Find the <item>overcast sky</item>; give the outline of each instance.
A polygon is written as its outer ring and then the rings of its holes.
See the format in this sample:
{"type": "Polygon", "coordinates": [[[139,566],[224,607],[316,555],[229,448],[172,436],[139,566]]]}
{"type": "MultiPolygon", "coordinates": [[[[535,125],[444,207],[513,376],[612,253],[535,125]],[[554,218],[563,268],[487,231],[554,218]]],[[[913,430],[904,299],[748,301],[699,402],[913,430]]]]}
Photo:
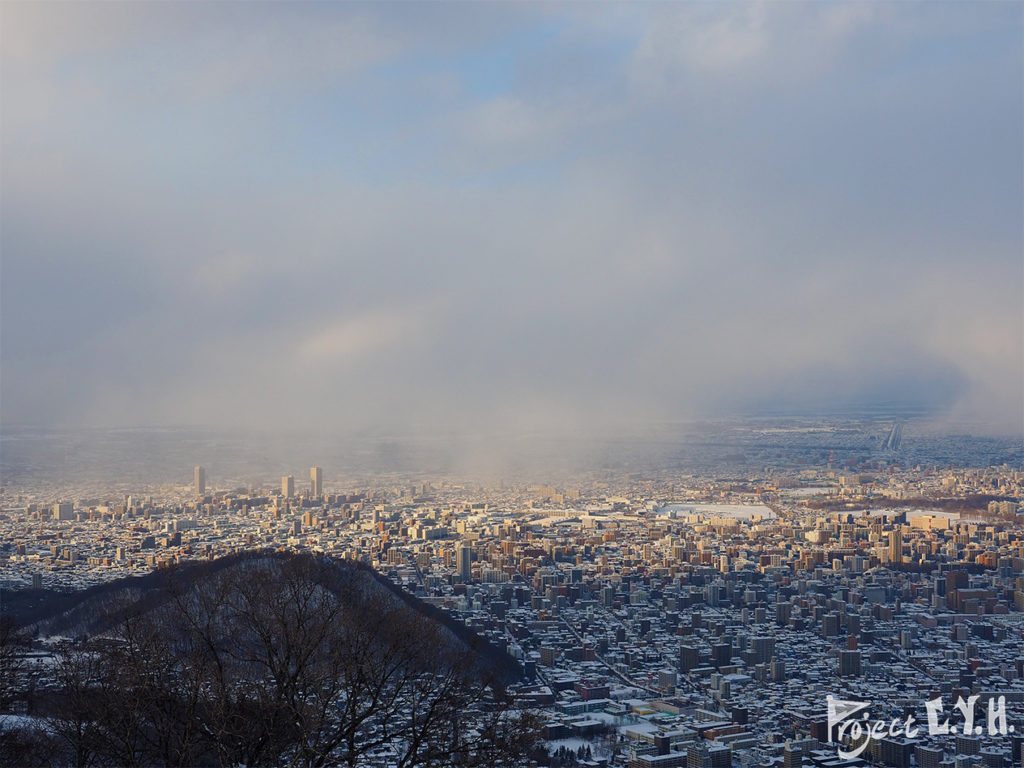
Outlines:
{"type": "Polygon", "coordinates": [[[7,424],[318,426],[345,430],[448,426],[465,430],[553,428],[709,417],[764,408],[829,410],[892,400],[1003,433],[1022,431],[1024,283],[1022,252],[1022,2],[589,4],[387,3],[379,4],[3,3],[2,13],[2,199],[2,421],[7,424]]]}

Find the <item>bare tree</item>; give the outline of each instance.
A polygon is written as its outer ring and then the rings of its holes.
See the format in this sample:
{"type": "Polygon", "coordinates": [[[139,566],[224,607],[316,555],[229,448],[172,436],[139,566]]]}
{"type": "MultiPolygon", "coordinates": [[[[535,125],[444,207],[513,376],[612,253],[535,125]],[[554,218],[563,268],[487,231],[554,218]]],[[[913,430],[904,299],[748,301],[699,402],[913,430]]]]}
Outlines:
{"type": "Polygon", "coordinates": [[[14,710],[16,705],[27,704],[27,698],[31,689],[32,672],[25,663],[25,654],[31,647],[30,635],[7,616],[0,616],[0,765],[30,766],[47,764],[50,754],[46,740],[36,727],[26,724],[14,710]]]}
{"type": "Polygon", "coordinates": [[[196,580],[168,577],[158,600],[137,610],[119,608],[117,625],[104,640],[62,650],[58,667],[59,696],[54,725],[74,765],[286,765],[313,768],[340,763],[355,766],[371,764],[383,750],[398,767],[462,765],[511,765],[536,743],[536,721],[513,710],[499,680],[479,655],[437,621],[414,610],[367,575],[321,557],[254,557],[196,580]]]}

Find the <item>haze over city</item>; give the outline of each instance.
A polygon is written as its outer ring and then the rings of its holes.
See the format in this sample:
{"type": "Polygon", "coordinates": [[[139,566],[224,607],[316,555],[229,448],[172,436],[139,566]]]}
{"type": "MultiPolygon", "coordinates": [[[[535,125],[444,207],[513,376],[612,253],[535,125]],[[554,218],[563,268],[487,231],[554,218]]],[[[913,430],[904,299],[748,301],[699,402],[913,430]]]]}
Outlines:
{"type": "Polygon", "coordinates": [[[993,2],[441,2],[0,2],[0,765],[46,768],[148,766],[436,768],[1015,768],[1024,759],[1024,0],[993,2]]]}
{"type": "Polygon", "coordinates": [[[391,432],[613,432],[621,426],[770,413],[836,414],[879,404],[991,435],[1022,433],[1022,12],[1020,3],[636,4],[104,4],[4,3],[2,10],[2,352],[2,420],[5,425],[120,427],[154,425],[391,432]]]}

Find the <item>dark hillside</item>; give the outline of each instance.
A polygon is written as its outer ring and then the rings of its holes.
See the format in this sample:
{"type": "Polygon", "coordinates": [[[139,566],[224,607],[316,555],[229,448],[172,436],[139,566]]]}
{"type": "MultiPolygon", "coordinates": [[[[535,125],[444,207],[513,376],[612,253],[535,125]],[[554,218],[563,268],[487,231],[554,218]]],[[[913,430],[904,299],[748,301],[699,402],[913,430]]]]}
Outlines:
{"type": "Polygon", "coordinates": [[[321,556],[264,550],[238,553],[209,561],[192,562],[158,570],[140,577],[127,577],[74,592],[39,590],[4,591],[0,597],[5,618],[21,627],[38,632],[39,636],[60,635],[74,637],[103,635],[111,632],[129,616],[139,616],[158,609],[172,597],[226,573],[275,571],[284,563],[315,566],[328,589],[350,602],[358,595],[364,596],[389,594],[412,612],[444,627],[460,642],[473,651],[496,679],[506,684],[516,681],[522,676],[518,663],[506,653],[478,635],[445,611],[424,602],[363,563],[337,560],[321,556]]]}
{"type": "Polygon", "coordinates": [[[362,764],[371,755],[393,754],[397,765],[435,765],[514,762],[534,739],[530,717],[511,712],[504,686],[519,676],[517,663],[451,618],[409,595],[368,568],[322,557],[274,552],[251,552],[207,563],[190,564],[36,603],[22,614],[41,635],[70,637],[57,647],[50,677],[26,697],[31,714],[45,718],[52,748],[65,755],[57,764],[304,765],[362,764]]]}

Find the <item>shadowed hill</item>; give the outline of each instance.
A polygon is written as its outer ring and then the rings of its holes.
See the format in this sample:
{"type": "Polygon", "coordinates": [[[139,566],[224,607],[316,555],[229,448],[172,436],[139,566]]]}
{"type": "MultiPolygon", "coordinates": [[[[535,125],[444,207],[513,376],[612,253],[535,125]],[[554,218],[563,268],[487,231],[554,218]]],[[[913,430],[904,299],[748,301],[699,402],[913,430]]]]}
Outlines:
{"type": "Polygon", "coordinates": [[[162,570],[141,579],[127,579],[29,606],[21,613],[40,634],[70,638],[56,646],[50,679],[28,702],[31,711],[46,718],[49,747],[59,754],[56,764],[139,765],[380,765],[515,765],[535,740],[532,716],[513,712],[504,687],[520,674],[516,662],[444,613],[422,603],[364,566],[306,554],[250,552],[223,559],[162,570]]]}
{"type": "Polygon", "coordinates": [[[369,610],[386,596],[415,616],[423,617],[444,627],[454,640],[472,651],[495,678],[506,684],[520,679],[521,669],[513,658],[474,632],[447,612],[421,600],[363,563],[329,558],[325,556],[259,550],[233,554],[210,561],[191,562],[157,570],[143,576],[127,577],[73,592],[42,590],[3,591],[2,600],[5,618],[42,636],[61,635],[70,637],[99,636],[111,633],[126,619],[157,611],[176,595],[186,593],[195,586],[238,573],[278,575],[282,566],[305,567],[315,571],[323,586],[348,603],[350,608],[369,610]]]}

